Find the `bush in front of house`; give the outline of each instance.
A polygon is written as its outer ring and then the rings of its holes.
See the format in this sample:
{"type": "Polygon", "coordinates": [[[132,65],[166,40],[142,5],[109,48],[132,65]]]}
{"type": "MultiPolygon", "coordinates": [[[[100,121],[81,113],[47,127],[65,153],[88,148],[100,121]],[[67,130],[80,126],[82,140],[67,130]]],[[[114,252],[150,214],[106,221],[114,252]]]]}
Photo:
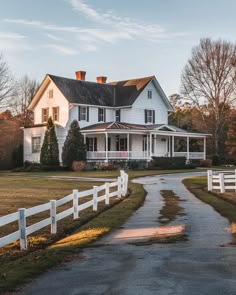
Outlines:
{"type": "Polygon", "coordinates": [[[47,125],[47,130],[46,128],[43,144],[41,148],[40,158],[40,162],[43,167],[51,167],[55,168],[59,166],[59,154],[58,143],[56,135],[54,123],[53,123],[51,116],[48,120],[47,125]]]}
{"type": "Polygon", "coordinates": [[[188,169],[195,168],[195,165],[190,164],[186,164],[186,158],[184,157],[152,157],[152,160],[149,167],[151,169],[169,169],[167,170],[176,169],[188,169]]]}
{"type": "Polygon", "coordinates": [[[12,153],[12,163],[14,168],[18,168],[23,166],[23,145],[21,144],[15,148],[12,153]]]}
{"type": "Polygon", "coordinates": [[[71,124],[65,141],[62,150],[62,161],[64,166],[71,168],[74,161],[81,161],[86,162],[86,144],[85,146],[83,135],[81,134],[79,125],[77,120],[74,120],[71,124]]]}

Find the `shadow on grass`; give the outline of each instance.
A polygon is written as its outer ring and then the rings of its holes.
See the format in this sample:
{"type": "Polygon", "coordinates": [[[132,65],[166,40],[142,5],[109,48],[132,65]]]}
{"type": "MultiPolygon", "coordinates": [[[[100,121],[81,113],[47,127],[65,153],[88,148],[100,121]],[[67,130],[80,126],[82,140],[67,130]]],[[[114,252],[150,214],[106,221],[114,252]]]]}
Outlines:
{"type": "Polygon", "coordinates": [[[1,266],[0,273],[0,293],[13,290],[20,284],[24,283],[41,273],[52,267],[54,267],[60,263],[74,258],[75,256],[79,258],[81,250],[99,238],[113,229],[121,226],[130,215],[140,206],[141,206],[145,198],[145,192],[142,185],[130,183],[130,194],[131,195],[109,209],[102,212],[94,218],[82,226],[73,233],[61,239],[44,249],[40,249],[30,252],[31,251],[22,252],[14,257],[9,256],[2,259],[0,259],[1,266]]]}

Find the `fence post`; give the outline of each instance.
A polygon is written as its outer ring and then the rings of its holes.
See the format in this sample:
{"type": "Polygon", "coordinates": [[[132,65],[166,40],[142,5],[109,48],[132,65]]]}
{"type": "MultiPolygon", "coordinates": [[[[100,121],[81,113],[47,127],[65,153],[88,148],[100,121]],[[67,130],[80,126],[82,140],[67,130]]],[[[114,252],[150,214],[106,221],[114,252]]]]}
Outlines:
{"type": "Polygon", "coordinates": [[[235,193],[236,191],[236,168],[235,170],[235,193]]]}
{"type": "Polygon", "coordinates": [[[108,205],[109,205],[109,183],[105,183],[105,196],[106,196],[105,200],[105,204],[108,205]]]}
{"type": "Polygon", "coordinates": [[[73,219],[77,219],[79,218],[78,203],[78,191],[79,190],[75,189],[73,191],[73,219]]]}
{"type": "Polygon", "coordinates": [[[98,208],[97,203],[97,193],[98,195],[97,190],[97,186],[93,186],[93,211],[97,211],[97,206],[98,208]]]}
{"type": "Polygon", "coordinates": [[[128,173],[125,173],[125,196],[127,194],[128,190],[128,180],[129,176],[128,178],[128,173]]]}
{"type": "Polygon", "coordinates": [[[118,195],[117,194],[118,198],[120,198],[122,197],[122,188],[121,177],[118,177],[117,193],[118,195]]]}
{"type": "Polygon", "coordinates": [[[208,180],[208,191],[212,191],[212,179],[213,181],[212,176],[212,170],[208,170],[207,172],[208,180]]]}
{"type": "Polygon", "coordinates": [[[224,193],[225,192],[224,181],[224,174],[222,173],[219,174],[220,185],[220,189],[221,193],[224,193]]]}
{"type": "Polygon", "coordinates": [[[27,250],[27,242],[26,227],[26,223],[25,208],[20,208],[19,210],[18,208],[19,215],[19,219],[18,224],[19,222],[20,239],[20,249],[23,250],[27,250]]]}
{"type": "Polygon", "coordinates": [[[126,173],[123,171],[125,170],[121,170],[121,184],[122,192],[122,196],[125,196],[126,195],[125,190],[125,177],[126,173]]]}
{"type": "Polygon", "coordinates": [[[51,207],[50,209],[51,225],[51,234],[56,234],[57,232],[57,228],[56,213],[56,200],[50,200],[51,207]]]}

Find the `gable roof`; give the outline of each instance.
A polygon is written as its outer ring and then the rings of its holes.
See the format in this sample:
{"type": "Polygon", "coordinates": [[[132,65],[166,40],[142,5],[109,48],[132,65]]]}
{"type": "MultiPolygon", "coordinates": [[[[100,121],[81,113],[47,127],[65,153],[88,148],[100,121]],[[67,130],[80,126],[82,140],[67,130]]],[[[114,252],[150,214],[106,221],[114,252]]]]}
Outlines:
{"type": "Polygon", "coordinates": [[[47,74],[42,83],[38,91],[29,106],[29,109],[32,109],[40,98],[40,95],[44,90],[50,81],[51,80],[57,87],[67,100],[72,104],[78,104],[102,106],[115,107],[127,107],[132,105],[147,85],[152,81],[154,81],[154,85],[159,92],[168,110],[173,110],[168,100],[156,79],[155,76],[152,76],[140,78],[121,81],[111,82],[106,84],[73,79],[61,77],[49,74],[47,74]]]}
{"type": "Polygon", "coordinates": [[[109,85],[113,85],[115,90],[116,104],[116,106],[128,106],[132,105],[140,94],[144,89],[149,82],[154,78],[154,76],[151,76],[147,77],[141,78],[112,82],[108,83],[109,85]]]}

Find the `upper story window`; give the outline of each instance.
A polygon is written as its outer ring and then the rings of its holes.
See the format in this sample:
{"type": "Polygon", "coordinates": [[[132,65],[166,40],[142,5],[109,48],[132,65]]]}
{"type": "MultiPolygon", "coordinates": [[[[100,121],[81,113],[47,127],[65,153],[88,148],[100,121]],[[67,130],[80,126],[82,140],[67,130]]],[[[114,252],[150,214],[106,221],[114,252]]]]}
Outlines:
{"type": "Polygon", "coordinates": [[[100,121],[105,122],[106,120],[106,109],[104,108],[98,108],[98,122],[102,122],[100,121]]]}
{"type": "Polygon", "coordinates": [[[155,110],[145,110],[145,123],[151,123],[155,124],[155,110]]]}
{"type": "Polygon", "coordinates": [[[148,90],[147,93],[148,99],[152,99],[152,90],[148,90]]]}
{"type": "Polygon", "coordinates": [[[115,112],[115,116],[116,116],[115,120],[116,122],[120,122],[120,117],[121,117],[120,113],[120,109],[117,109],[115,112]]]}
{"type": "Polygon", "coordinates": [[[78,113],[78,120],[81,121],[89,121],[89,107],[79,106],[78,113]]]}
{"type": "Polygon", "coordinates": [[[57,121],[58,123],[59,119],[59,107],[53,107],[52,110],[52,117],[53,121],[57,121]]]}
{"type": "Polygon", "coordinates": [[[42,108],[42,123],[44,123],[48,121],[49,115],[49,108],[42,108]]]}
{"type": "Polygon", "coordinates": [[[32,153],[39,153],[41,150],[41,136],[34,136],[36,137],[32,137],[31,144],[32,142],[32,153]]]}
{"type": "Polygon", "coordinates": [[[53,89],[49,89],[48,92],[48,96],[50,99],[53,98],[53,89]]]}

